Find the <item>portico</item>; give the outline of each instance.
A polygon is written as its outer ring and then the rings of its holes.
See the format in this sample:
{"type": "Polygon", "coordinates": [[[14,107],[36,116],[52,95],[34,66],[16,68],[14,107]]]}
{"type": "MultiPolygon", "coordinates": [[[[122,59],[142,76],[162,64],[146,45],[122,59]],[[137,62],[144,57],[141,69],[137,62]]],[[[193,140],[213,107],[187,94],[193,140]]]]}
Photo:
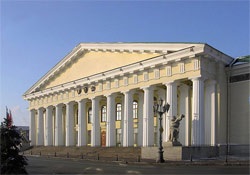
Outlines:
{"type": "Polygon", "coordinates": [[[224,116],[219,102],[226,101],[224,94],[218,92],[226,86],[224,81],[225,75],[216,76],[216,72],[224,72],[224,66],[233,59],[206,44],[194,43],[105,43],[98,44],[93,43],[81,43],[68,55],[53,68],[24,94],[24,98],[29,101],[31,145],[58,146],[89,146],[96,147],[103,146],[110,147],[119,146],[124,147],[139,146],[146,147],[158,145],[158,119],[152,107],[159,98],[170,104],[170,109],[163,117],[163,142],[168,141],[170,121],[173,116],[182,114],[186,116],[180,126],[180,142],[185,146],[196,145],[215,145],[223,142],[224,135],[220,135],[219,129],[224,116]]]}

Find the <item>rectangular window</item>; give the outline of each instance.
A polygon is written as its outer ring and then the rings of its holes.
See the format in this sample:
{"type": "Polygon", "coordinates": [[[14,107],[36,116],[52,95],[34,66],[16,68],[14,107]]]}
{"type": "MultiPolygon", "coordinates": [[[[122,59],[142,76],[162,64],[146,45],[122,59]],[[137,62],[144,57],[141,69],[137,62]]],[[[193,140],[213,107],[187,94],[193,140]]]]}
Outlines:
{"type": "Polygon", "coordinates": [[[122,114],[122,107],[120,103],[119,102],[116,106],[116,119],[117,121],[121,120],[122,114]]]}
{"type": "Polygon", "coordinates": [[[159,79],[160,77],[160,73],[159,69],[155,69],[154,72],[155,79],[159,79]]]}
{"type": "Polygon", "coordinates": [[[118,88],[119,86],[119,80],[117,79],[116,78],[114,82],[115,84],[115,88],[118,88]]]}
{"type": "Polygon", "coordinates": [[[198,59],[195,59],[194,62],[194,70],[196,70],[200,69],[200,64],[198,59]]]}
{"type": "Polygon", "coordinates": [[[133,78],[134,76],[134,84],[137,84],[138,82],[138,75],[134,75],[133,78]]]}
{"type": "Polygon", "coordinates": [[[171,66],[167,66],[166,69],[166,74],[167,76],[171,76],[172,74],[171,66]]]}
{"type": "Polygon", "coordinates": [[[144,81],[148,81],[149,78],[148,73],[149,72],[144,72],[144,81]]]}
{"type": "Polygon", "coordinates": [[[134,101],[133,104],[133,118],[136,119],[138,118],[138,105],[137,101],[134,101]]]}
{"type": "Polygon", "coordinates": [[[124,77],[124,86],[127,86],[128,84],[128,77],[124,77]]]}
{"type": "Polygon", "coordinates": [[[106,106],[102,106],[101,115],[101,122],[106,122],[107,120],[107,110],[106,106]]]}
{"type": "Polygon", "coordinates": [[[184,73],[185,71],[185,64],[183,63],[179,63],[179,69],[180,73],[184,73]]]}
{"type": "Polygon", "coordinates": [[[88,123],[92,123],[92,108],[89,108],[88,113],[88,123]]]}
{"type": "Polygon", "coordinates": [[[106,84],[106,89],[110,89],[110,81],[107,81],[106,84]]]}
{"type": "Polygon", "coordinates": [[[88,144],[91,144],[91,130],[88,130],[88,136],[87,141],[88,139],[88,144]]]}
{"type": "Polygon", "coordinates": [[[122,136],[121,133],[121,129],[116,129],[116,143],[119,148],[121,145],[121,140],[122,136]]]}

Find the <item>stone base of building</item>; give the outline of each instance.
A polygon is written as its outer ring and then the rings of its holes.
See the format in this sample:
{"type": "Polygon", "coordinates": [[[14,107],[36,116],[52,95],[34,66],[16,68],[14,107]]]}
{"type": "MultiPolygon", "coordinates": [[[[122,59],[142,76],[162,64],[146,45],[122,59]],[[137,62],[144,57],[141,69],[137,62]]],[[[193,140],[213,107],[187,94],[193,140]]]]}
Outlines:
{"type": "MultiPolygon", "coordinates": [[[[220,154],[219,147],[217,146],[169,146],[170,143],[166,144],[164,144],[163,149],[164,153],[163,153],[165,161],[166,160],[176,161],[183,160],[198,159],[203,158],[207,158],[218,157],[220,154]]],[[[158,156],[158,147],[142,147],[141,149],[141,153],[142,159],[153,159],[157,160],[158,156]]]]}

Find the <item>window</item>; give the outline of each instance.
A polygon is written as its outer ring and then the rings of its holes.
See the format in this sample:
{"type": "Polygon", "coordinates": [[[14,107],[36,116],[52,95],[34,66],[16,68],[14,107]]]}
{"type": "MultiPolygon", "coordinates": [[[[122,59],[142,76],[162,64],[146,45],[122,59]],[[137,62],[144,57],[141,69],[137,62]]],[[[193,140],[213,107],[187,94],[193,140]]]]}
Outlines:
{"type": "Polygon", "coordinates": [[[101,122],[106,122],[107,120],[107,109],[105,105],[103,107],[102,105],[101,112],[101,122]]]}
{"type": "Polygon", "coordinates": [[[122,106],[119,102],[116,106],[116,120],[121,120],[122,112],[122,106]]]}
{"type": "Polygon", "coordinates": [[[91,123],[92,121],[92,108],[89,108],[88,113],[88,123],[91,123]]]}
{"type": "Polygon", "coordinates": [[[77,108],[76,112],[75,121],[77,125],[78,123],[78,110],[77,108]]]}
{"type": "Polygon", "coordinates": [[[160,73],[159,69],[155,69],[154,72],[155,79],[159,79],[160,77],[160,73]]]}
{"type": "Polygon", "coordinates": [[[137,84],[138,82],[138,75],[134,75],[134,84],[137,84]]]}
{"type": "Polygon", "coordinates": [[[138,118],[138,102],[137,101],[133,101],[133,118],[136,119],[138,118]]]}
{"type": "Polygon", "coordinates": [[[148,72],[144,72],[144,81],[148,81],[149,79],[148,72]]]}

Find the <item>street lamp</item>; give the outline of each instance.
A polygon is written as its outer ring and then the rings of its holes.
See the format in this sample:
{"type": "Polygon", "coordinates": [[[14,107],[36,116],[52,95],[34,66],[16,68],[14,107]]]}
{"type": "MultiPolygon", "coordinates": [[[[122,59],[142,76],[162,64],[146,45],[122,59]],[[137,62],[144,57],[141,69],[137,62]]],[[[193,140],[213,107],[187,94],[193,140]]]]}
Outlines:
{"type": "Polygon", "coordinates": [[[157,161],[157,163],[161,163],[165,162],[164,157],[163,159],[163,154],[164,150],[163,152],[162,139],[162,134],[163,130],[162,123],[162,116],[165,112],[169,110],[170,106],[168,103],[164,105],[163,106],[163,101],[161,98],[159,101],[159,104],[156,104],[152,107],[154,107],[154,112],[158,113],[159,115],[159,128],[160,126],[159,131],[160,131],[159,140],[159,149],[158,154],[159,152],[159,157],[157,161]]]}

